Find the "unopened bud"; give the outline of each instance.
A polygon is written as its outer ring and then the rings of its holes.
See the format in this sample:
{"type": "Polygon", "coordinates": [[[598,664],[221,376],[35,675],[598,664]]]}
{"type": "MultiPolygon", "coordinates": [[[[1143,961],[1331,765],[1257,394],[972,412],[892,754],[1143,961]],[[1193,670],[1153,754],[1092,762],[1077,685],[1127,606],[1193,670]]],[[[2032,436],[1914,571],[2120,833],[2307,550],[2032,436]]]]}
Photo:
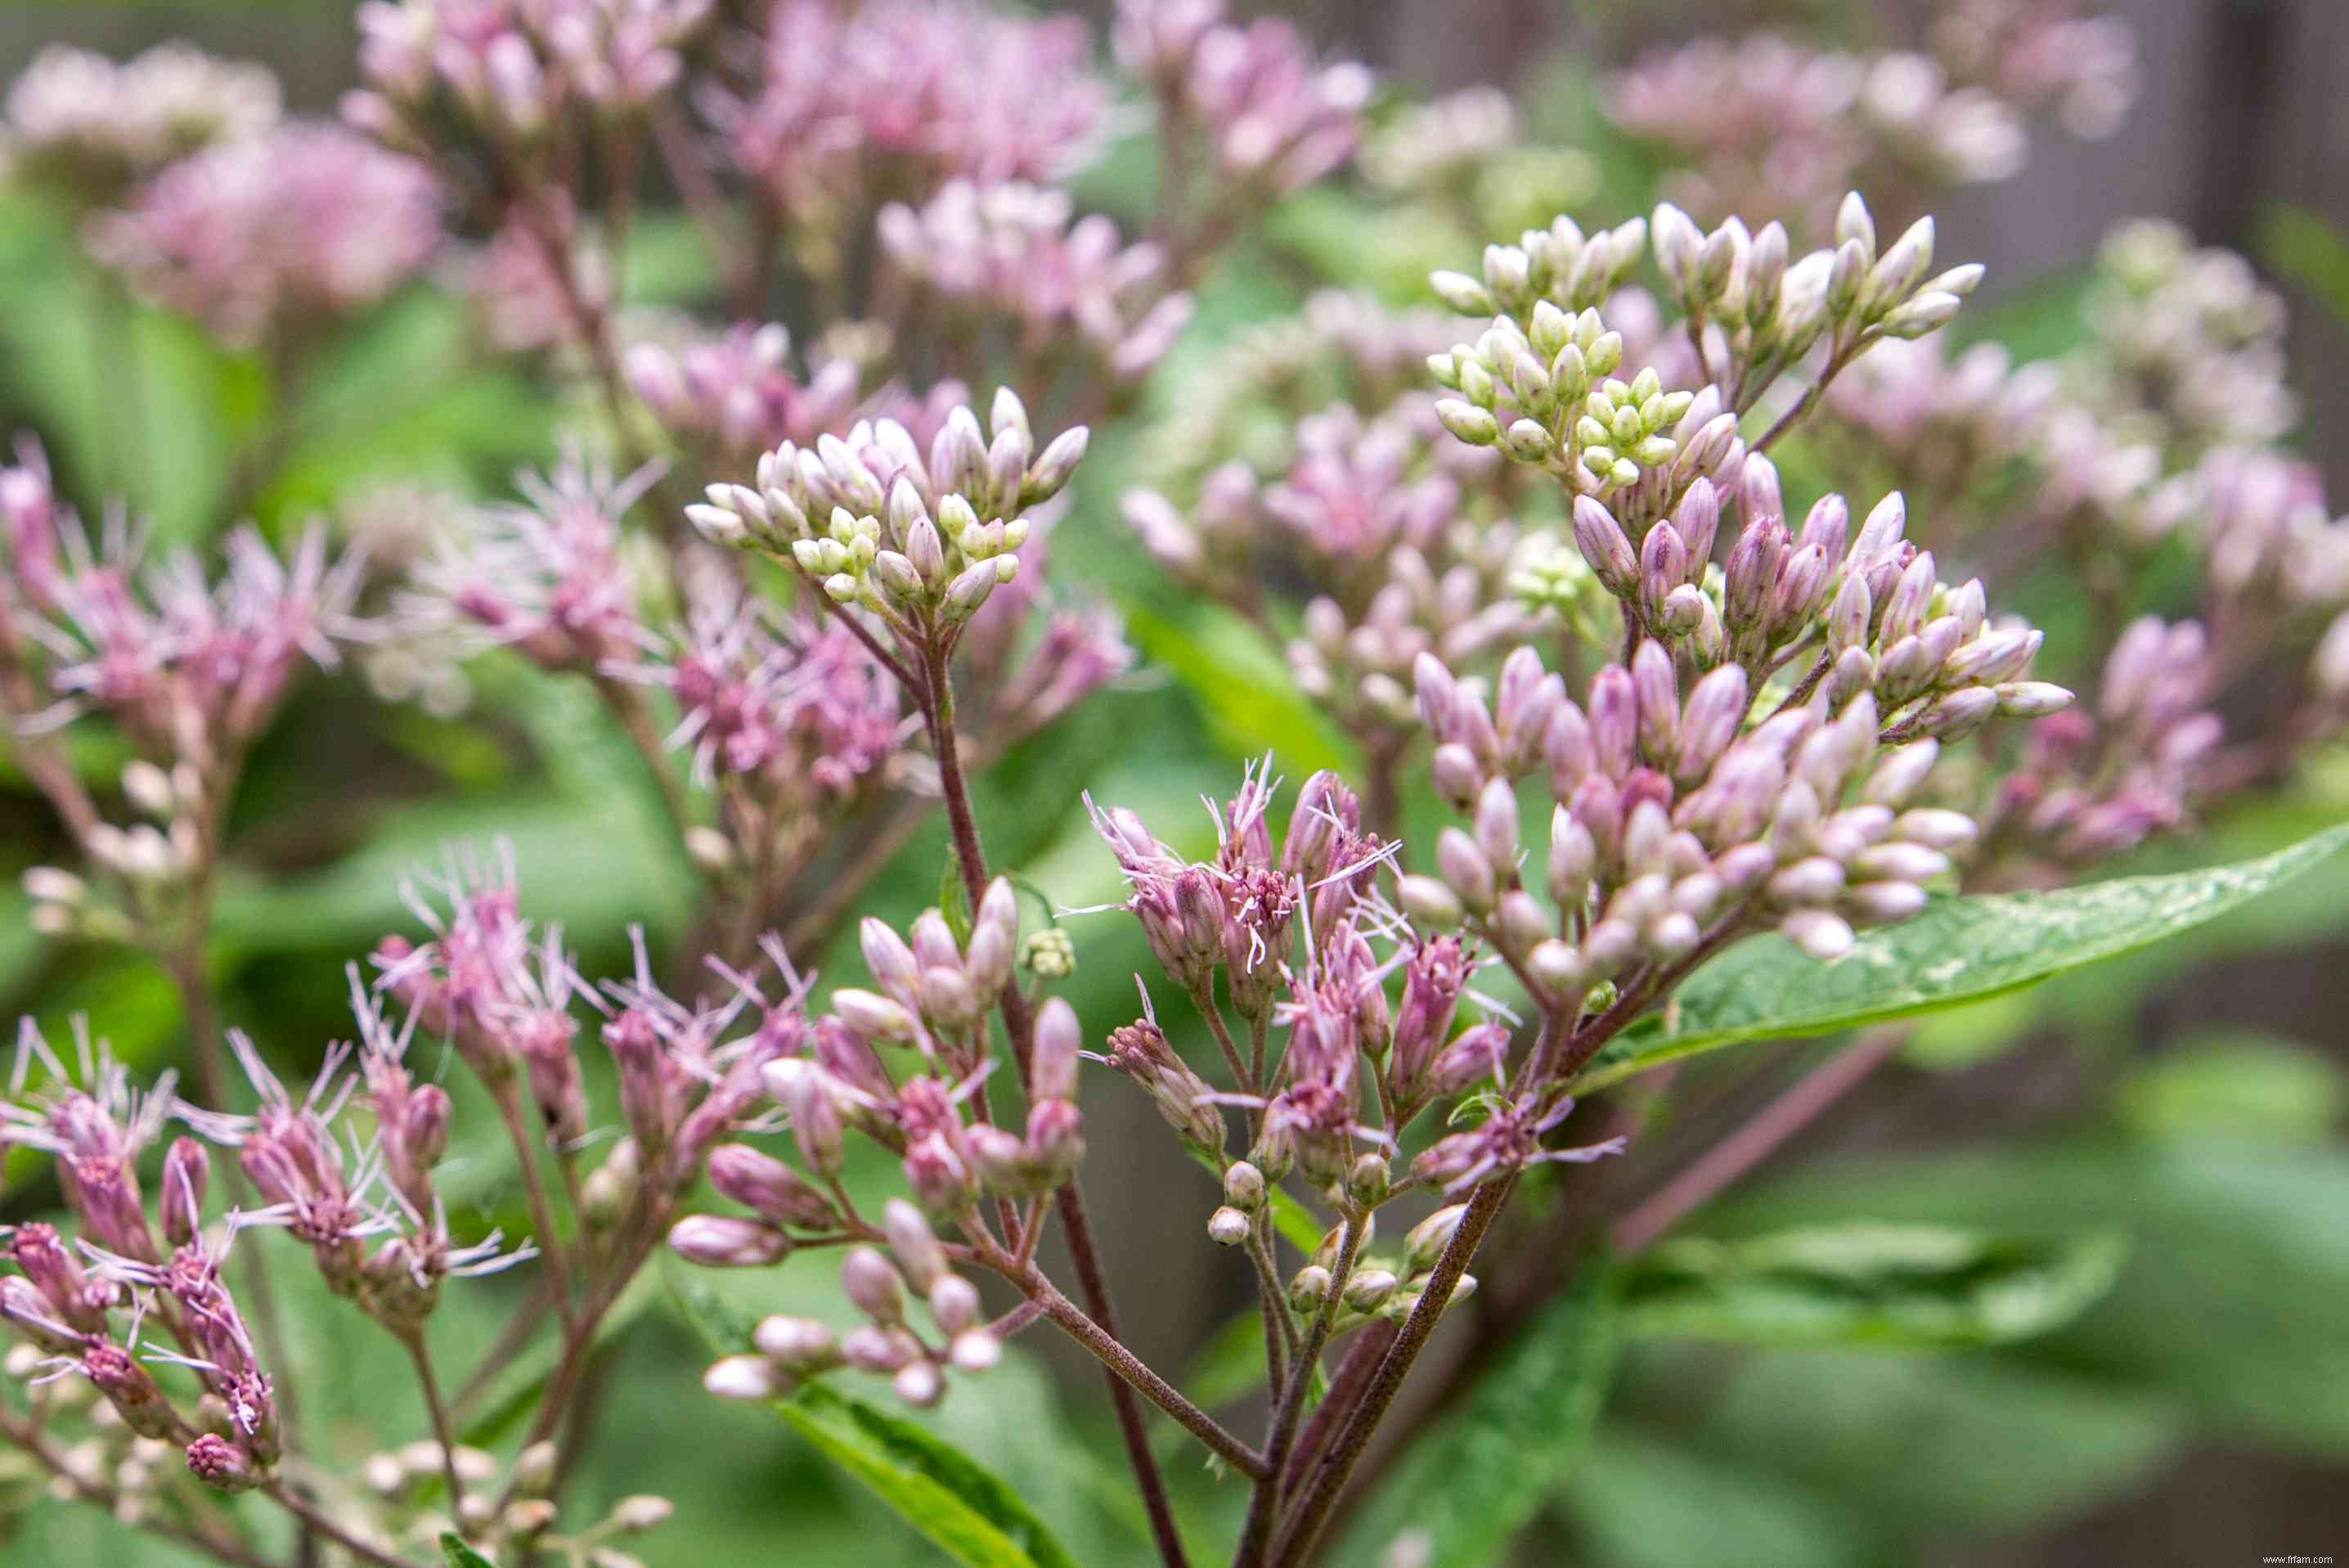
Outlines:
{"type": "Polygon", "coordinates": [[[1343,1297],[1348,1306],[1365,1314],[1376,1312],[1396,1288],[1398,1281],[1392,1272],[1381,1268],[1359,1271],[1349,1279],[1343,1297]]]}
{"type": "Polygon", "coordinates": [[[1412,1229],[1406,1235],[1406,1274],[1413,1277],[1433,1267],[1450,1242],[1466,1211],[1466,1205],[1459,1204],[1438,1210],[1412,1229]]]}
{"type": "Polygon", "coordinates": [[[703,1385],[707,1392],[722,1398],[748,1401],[763,1401],[782,1397],[787,1391],[787,1381],[764,1356],[746,1355],[726,1357],[712,1365],[705,1373],[703,1385]]]}
{"type": "Polygon", "coordinates": [[[791,1251],[790,1240],[780,1228],[761,1220],[714,1215],[691,1215],[678,1221],[668,1233],[671,1249],[688,1262],[709,1267],[764,1267],[781,1262],[791,1251]]]}
{"type": "Polygon", "coordinates": [[[1246,1160],[1233,1162],[1224,1175],[1224,1192],[1227,1203],[1245,1213],[1252,1213],[1262,1206],[1268,1195],[1268,1187],[1264,1174],[1257,1166],[1246,1160]]]}
{"type": "Polygon", "coordinates": [[[612,1509],[609,1519],[614,1529],[624,1533],[640,1533],[657,1527],[667,1521],[674,1513],[674,1504],[667,1498],[647,1494],[636,1494],[622,1498],[612,1509]]]}
{"type": "Polygon", "coordinates": [[[1289,1286],[1288,1296],[1291,1306],[1300,1312],[1310,1312],[1318,1309],[1328,1294],[1332,1283],[1332,1274],[1329,1269],[1319,1264],[1307,1264],[1294,1275],[1289,1286]]]}

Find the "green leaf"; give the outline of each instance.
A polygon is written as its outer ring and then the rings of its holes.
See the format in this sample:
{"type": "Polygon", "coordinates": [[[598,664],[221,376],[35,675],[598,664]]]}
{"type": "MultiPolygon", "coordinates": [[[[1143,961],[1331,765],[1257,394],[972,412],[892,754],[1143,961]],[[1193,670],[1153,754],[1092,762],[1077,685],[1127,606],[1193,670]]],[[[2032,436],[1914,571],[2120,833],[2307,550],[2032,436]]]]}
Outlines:
{"type": "Polygon", "coordinates": [[[1657,1440],[1612,1420],[1603,1426],[1568,1480],[1559,1500],[1560,1511],[1576,1528],[1580,1560],[1619,1568],[1684,1568],[1692,1563],[1735,1563],[1740,1568],[1865,1568],[1875,1560],[1860,1524],[1831,1499],[1798,1483],[1657,1440]]]}
{"type": "Polygon", "coordinates": [[[1666,1022],[1629,1032],[1602,1051],[1575,1086],[1585,1093],[1682,1057],[1744,1042],[1816,1036],[1867,1023],[1920,1015],[2019,990],[2205,923],[2310,869],[2349,842],[2349,826],[2344,824],[2257,860],[2171,875],[2124,877],[2067,889],[1942,899],[1912,921],[1862,936],[1850,954],[1829,964],[1815,962],[1776,934],[1745,941],[1702,969],[1682,991],[1666,1022]]]}
{"type": "Polygon", "coordinates": [[[1373,1563],[1396,1539],[1409,1533],[1425,1547],[1413,1560],[1431,1568],[1479,1568],[1495,1562],[1556,1491],[1583,1448],[1613,1377],[1620,1345],[1618,1282],[1611,1270],[1595,1267],[1516,1335],[1503,1356],[1478,1379],[1457,1408],[1417,1441],[1397,1474],[1375,1497],[1346,1538],[1345,1563],[1373,1563]]]}
{"type": "Polygon", "coordinates": [[[439,1540],[448,1568],[496,1568],[496,1564],[471,1548],[454,1532],[443,1532],[439,1540]]]}
{"type": "Polygon", "coordinates": [[[1862,1345],[1910,1348],[1992,1345],[2027,1338],[2071,1322],[2112,1288],[2127,1250],[2121,1239],[2107,1232],[2061,1241],[2004,1238],[1951,1229],[1862,1223],[1792,1230],[1734,1242],[1692,1237],[1658,1246],[1629,1271],[1624,1293],[1628,1328],[1640,1335],[1782,1345],[1862,1345]]]}
{"type": "Polygon", "coordinates": [[[2073,1324],[2009,1352],[2096,1379],[2107,1386],[2158,1390],[2194,1408],[2209,1430],[2333,1458],[2349,1453],[2349,1231],[2332,1219],[2349,1211],[2349,1156],[2337,1147],[2210,1141],[2090,1144],[2035,1150],[2007,1147],[1917,1159],[1843,1161],[1791,1174],[1706,1214],[1709,1232],[1727,1236],[1837,1221],[1857,1210],[1889,1221],[1960,1226],[2011,1234],[2062,1235],[2105,1228],[2127,1234],[2133,1243],[2118,1285],[2073,1324]]]}
{"type": "Polygon", "coordinates": [[[2330,1141],[2349,1108],[2349,1080],[2341,1064],[2322,1052],[2291,1042],[2247,1033],[2207,1036],[2182,1044],[2132,1070],[2119,1089],[2115,1108],[2125,1128],[2142,1137],[2178,1141],[2243,1140],[2277,1146],[2322,1144],[2330,1141]]]}
{"type": "MultiPolygon", "coordinates": [[[[1077,1568],[1076,1561],[1020,1497],[997,1475],[955,1447],[919,1427],[817,1381],[768,1407],[957,1563],[972,1568],[1077,1568]]],[[[689,1323],[721,1354],[740,1354],[750,1345],[750,1326],[732,1304],[680,1272],[674,1282],[675,1294],[689,1323]]]]}
{"type": "Polygon", "coordinates": [[[2261,227],[2259,247],[2261,254],[2274,269],[2319,297],[2341,327],[2349,327],[2349,237],[2318,213],[2287,205],[2275,211],[2261,227]]]}
{"type": "Polygon", "coordinates": [[[1232,610],[1201,604],[1178,625],[1135,603],[1123,606],[1129,630],[1148,659],[1166,667],[1198,698],[1219,742],[1241,756],[1277,751],[1284,769],[1301,775],[1324,768],[1343,768],[1348,743],[1339,738],[1328,718],[1302,696],[1262,635],[1232,610]]]}
{"type": "Polygon", "coordinates": [[[1863,1349],[1765,1350],[1725,1360],[1714,1346],[1651,1345],[1626,1376],[1625,1407],[1684,1408],[1686,1440],[1700,1453],[1834,1501],[1837,1512],[1904,1543],[1869,1554],[1877,1563],[1926,1562],[1949,1555],[1956,1542],[2050,1524],[2141,1483],[2177,1450],[2189,1429],[2174,1402],[2101,1378],[2014,1364],[2006,1353],[1890,1356],[1863,1349]]]}
{"type": "Polygon", "coordinates": [[[967,946],[972,934],[974,917],[961,875],[958,860],[950,855],[946,860],[938,888],[938,907],[957,943],[967,946]]]}

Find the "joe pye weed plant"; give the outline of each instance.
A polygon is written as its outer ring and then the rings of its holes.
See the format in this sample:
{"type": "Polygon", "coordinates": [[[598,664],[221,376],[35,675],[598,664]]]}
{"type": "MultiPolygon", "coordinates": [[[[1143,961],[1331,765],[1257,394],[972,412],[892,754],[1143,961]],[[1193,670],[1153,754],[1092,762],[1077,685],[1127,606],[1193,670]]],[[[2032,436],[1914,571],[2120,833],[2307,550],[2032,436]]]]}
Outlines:
{"type": "Polygon", "coordinates": [[[713,1345],[702,1389],[678,1388],[658,1440],[690,1443],[698,1399],[766,1406],[954,1562],[1073,1563],[1047,1514],[921,1413],[976,1401],[1023,1338],[1060,1334],[1098,1362],[1133,1503],[1113,1532],[1128,1560],[1488,1562],[1557,1479],[1475,1457],[1536,1407],[1556,1432],[1588,1423],[1626,1300],[1735,1326],[1737,1290],[1788,1275],[1842,1282],[1873,1338],[1970,1345],[2054,1329],[2112,1285],[2114,1246],[1867,1225],[1725,1246],[1666,1235],[1908,1042],[1911,1019],[2020,988],[2201,923],[2322,860],[2344,831],[2216,870],[2100,877],[2101,864],[2290,776],[2349,722],[2349,528],[2288,452],[2276,303],[2234,259],[2142,224],[2106,245],[2077,354],[2023,367],[1988,340],[1946,350],[1982,281],[1920,206],[1936,185],[2011,173],[2037,109],[2101,131],[2134,82],[2126,33],[2058,7],[1965,6],[1922,50],[1864,61],[1764,41],[1648,58],[1604,94],[1609,113],[1685,166],[1648,215],[1600,225],[1583,154],[1536,143],[1495,94],[1401,108],[1280,21],[1233,21],[1212,0],[1122,6],[1103,72],[1082,23],[919,0],[378,0],[359,7],[361,86],[329,123],[285,116],[266,74],[171,46],[123,65],[54,49],[10,93],[4,146],[16,197],[68,237],[116,376],[150,399],[132,350],[166,321],[263,389],[207,503],[225,524],[283,495],[350,345],[394,312],[441,310],[465,362],[548,390],[564,431],[502,501],[471,501],[421,462],[315,524],[164,530],[125,501],[81,515],[34,435],[0,479],[0,699],[15,766],[53,809],[56,857],[24,873],[29,925],[62,945],[146,954],[184,1021],[179,1068],[109,1047],[105,1010],[22,1028],[0,1137],[14,1147],[0,1431],[44,1492],[221,1563],[658,1563],[664,1498],[567,1499],[626,1330],[647,1309],[681,1313],[713,1345]],[[275,1039],[266,1011],[222,1016],[248,772],[290,701],[316,726],[363,702],[349,670],[429,725],[515,691],[595,730],[600,791],[642,786],[692,888],[688,919],[662,919],[610,868],[632,953],[595,962],[534,899],[531,841],[457,841],[408,864],[395,927],[346,957],[347,1042],[275,1039]],[[1104,909],[1023,868],[988,775],[1133,696],[1143,660],[1090,562],[1146,559],[1168,598],[1255,648],[1326,769],[1255,759],[1205,802],[1213,835],[1083,788],[1068,755],[1015,776],[1082,811],[1123,892],[1104,909]],[[1146,1199],[1152,1226],[1202,1226],[1251,1292],[1247,1376],[1206,1397],[1127,1343],[1089,1196],[1126,1174],[1087,1116],[1139,1093],[1199,1173],[1146,1199]],[[1360,154],[1371,216],[1459,246],[1402,305],[1341,290],[1199,343],[1194,296],[1264,258],[1252,234],[1349,184],[1360,154]],[[1727,1046],[1849,1031],[1853,1042],[1742,1127],[1655,1166],[1683,1061],[1727,1046]],[[397,1351],[422,1425],[352,1435],[305,1352],[329,1314],[397,1351]],[[1114,1008],[1073,977],[1130,920],[1149,961],[1114,1008]],[[1086,210],[1110,145],[1157,171],[1139,217],[1086,210]],[[1734,89],[1764,103],[1800,182],[1710,122],[1734,89]],[[1530,1384],[1512,1350],[1563,1316],[1588,1328],[1575,1366],[1530,1384]],[[2061,639],[2026,620],[2012,590],[2053,569],[2076,589],[2061,639]],[[837,1278],[823,1306],[708,1279],[713,1269],[837,1278]],[[682,244],[704,261],[697,314],[641,276],[682,244]],[[891,868],[933,907],[888,914],[891,868]]]}

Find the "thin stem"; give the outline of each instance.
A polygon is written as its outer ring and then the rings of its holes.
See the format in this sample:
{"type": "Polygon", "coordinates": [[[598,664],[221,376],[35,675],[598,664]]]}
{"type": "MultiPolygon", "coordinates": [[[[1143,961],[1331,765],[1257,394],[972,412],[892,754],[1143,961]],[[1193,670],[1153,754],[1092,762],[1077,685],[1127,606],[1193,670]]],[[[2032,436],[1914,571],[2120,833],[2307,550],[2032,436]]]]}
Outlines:
{"type": "Polygon", "coordinates": [[[536,1276],[532,1286],[491,1345],[467,1376],[453,1403],[458,1412],[467,1411],[534,1334],[542,1324],[548,1299],[548,1277],[543,1273],[536,1276]]]}
{"type": "Polygon", "coordinates": [[[1834,668],[1835,659],[1832,653],[1823,649],[1813,664],[1785,698],[1767,717],[1774,718],[1808,702],[1821,682],[1834,668]]]}
{"type": "Polygon", "coordinates": [[[198,1086],[207,1107],[223,1112],[229,1109],[227,1065],[222,1051],[219,1005],[206,971],[201,929],[208,921],[197,917],[198,932],[163,955],[164,966],[179,993],[198,1086]]]}
{"type": "Polygon", "coordinates": [[[1023,1266],[1031,1262],[1043,1231],[1044,1198],[1033,1199],[1020,1218],[1016,1233],[1017,1242],[1016,1262],[1023,1266]]]}
{"type": "Polygon", "coordinates": [[[1779,419],[1750,449],[1753,452],[1763,453],[1807,418],[1816,406],[1829,383],[1856,358],[1865,343],[1836,348],[1820,375],[1806,389],[1796,404],[1779,419]]]}
{"type": "Polygon", "coordinates": [[[1383,1356],[1355,1409],[1327,1454],[1314,1466],[1305,1489],[1268,1561],[1277,1565],[1301,1563],[1310,1551],[1378,1423],[1392,1404],[1490,1225],[1514,1186],[1513,1175],[1477,1189],[1412,1314],[1383,1356]]]}
{"type": "MultiPolygon", "coordinates": [[[[938,768],[957,858],[970,905],[975,911],[982,900],[988,878],[987,863],[962,767],[955,724],[948,652],[936,640],[925,649],[924,718],[938,768]]],[[[1112,1360],[1108,1391],[1161,1557],[1168,1568],[1183,1568],[1187,1562],[1165,1488],[1134,1393],[1138,1385],[1112,1360]]],[[[1128,1361],[1134,1360],[1118,1341],[1114,1311],[1077,1181],[1071,1179],[1058,1189],[1056,1208],[1091,1319],[1087,1320],[1128,1361]]],[[[999,1003],[1022,1089],[1029,1085],[1033,1044],[1034,1013],[1017,984],[1004,987],[999,1003]]]]}
{"type": "Polygon", "coordinates": [[[1230,1032],[1214,992],[1211,977],[1192,992],[1192,998],[1198,1012],[1206,1022],[1239,1088],[1249,1094],[1259,1093],[1258,1081],[1230,1032]]]}
{"type": "Polygon", "coordinates": [[[492,1092],[510,1138],[516,1149],[524,1193],[559,1314],[567,1329],[575,1329],[578,1311],[572,1298],[568,1267],[540,1173],[533,1137],[528,1127],[517,1090],[510,1077],[493,1086],[492,1092]]]}
{"type": "Polygon", "coordinates": [[[1848,1046],[1827,1059],[1619,1220],[1610,1232],[1614,1251],[1624,1257],[1641,1251],[1679,1221],[1735,1183],[1894,1055],[1911,1034],[1907,1027],[1891,1026],[1868,1031],[1848,1046]]]}
{"type": "Polygon", "coordinates": [[[681,841],[694,824],[691,808],[649,710],[636,689],[597,671],[592,676],[595,689],[635,747],[658,787],[664,809],[674,833],[681,841]]]}
{"type": "Polygon", "coordinates": [[[1040,1303],[1031,1299],[1020,1303],[986,1325],[985,1333],[999,1341],[1006,1340],[1020,1333],[1045,1316],[1045,1309],[1040,1303]]]}
{"type": "Polygon", "coordinates": [[[263,1482],[261,1490],[300,1521],[306,1529],[377,1568],[415,1568],[414,1561],[384,1550],[350,1532],[274,1477],[263,1482]]]}
{"type": "Polygon", "coordinates": [[[719,263],[731,314],[743,319],[758,317],[762,303],[757,298],[750,248],[730,220],[724,197],[693,142],[689,128],[675,104],[665,99],[657,99],[648,109],[650,130],[657,151],[683,202],[719,263]]]}
{"type": "MultiPolygon", "coordinates": [[[[1160,1554],[1166,1568],[1185,1568],[1186,1559],[1168,1496],[1136,1397],[1134,1385],[1113,1362],[1109,1387],[1112,1407],[1160,1554]]],[[[1092,1239],[1090,1222],[1074,1179],[1061,1188],[1056,1202],[1067,1244],[1077,1269],[1080,1287],[1102,1331],[1112,1337],[1118,1333],[1105,1279],[1092,1239]]],[[[1007,987],[1006,1001],[1017,993],[1016,987],[1007,987]]],[[[1177,1413],[1160,1400],[1170,1415],[1177,1413]]]]}
{"type": "Polygon", "coordinates": [[[1354,1342],[1340,1364],[1322,1400],[1299,1437],[1288,1459],[1283,1484],[1286,1490],[1293,1494],[1306,1471],[1342,1420],[1350,1414],[1402,1326],[1389,1319],[1380,1319],[1356,1331],[1354,1342]]]}
{"type": "Polygon", "coordinates": [[[1262,1562],[1280,1496],[1284,1469],[1301,1417],[1306,1394],[1328,1342],[1336,1309],[1353,1268],[1362,1222],[1350,1214],[1342,1223],[1338,1256],[1301,1355],[1293,1363],[1268,1435],[1265,1455],[1267,1472],[1254,1490],[1235,1563],[1242,1568],[1254,1568],[1262,1562]]]}
{"type": "Polygon", "coordinates": [[[1255,1222],[1247,1250],[1257,1275],[1259,1302],[1264,1318],[1268,1389],[1276,1399],[1287,1384],[1288,1362],[1301,1347],[1292,1318],[1279,1288],[1277,1257],[1269,1231],[1268,1210],[1255,1222]]]}
{"type": "Polygon", "coordinates": [[[1269,1470],[1265,1458],[1227,1430],[1143,1363],[1111,1334],[1087,1315],[1038,1272],[1031,1269],[1019,1278],[1022,1285],[1041,1306],[1044,1314],[1077,1340],[1125,1385],[1141,1393],[1234,1468],[1253,1480],[1262,1480],[1269,1470]]]}
{"type": "MultiPolygon", "coordinates": [[[[1391,1407],[1487,1231],[1516,1184],[1515,1172],[1476,1189],[1408,1320],[1379,1364],[1358,1406],[1312,1473],[1275,1546],[1270,1561],[1278,1568],[1302,1563],[1311,1550],[1380,1420],[1391,1407]]],[[[1571,1081],[1611,1038],[1741,929],[1742,909],[1724,917],[1682,961],[1627,988],[1613,1006],[1573,1033],[1573,1010],[1561,1004],[1545,1012],[1539,1039],[1516,1079],[1516,1094],[1536,1096],[1571,1081]]]]}
{"type": "Polygon", "coordinates": [[[457,1464],[457,1438],[447,1404],[442,1396],[429,1350],[419,1329],[398,1334],[410,1357],[441,1456],[443,1478],[448,1490],[450,1512],[460,1531],[470,1538],[472,1532],[466,1527],[463,1510],[464,1490],[457,1464]]]}
{"type": "Polygon", "coordinates": [[[889,649],[848,607],[833,599],[819,579],[794,560],[791,563],[808,585],[817,605],[854,636],[866,651],[897,680],[901,687],[919,699],[924,691],[923,682],[917,680],[912,669],[889,649]]]}

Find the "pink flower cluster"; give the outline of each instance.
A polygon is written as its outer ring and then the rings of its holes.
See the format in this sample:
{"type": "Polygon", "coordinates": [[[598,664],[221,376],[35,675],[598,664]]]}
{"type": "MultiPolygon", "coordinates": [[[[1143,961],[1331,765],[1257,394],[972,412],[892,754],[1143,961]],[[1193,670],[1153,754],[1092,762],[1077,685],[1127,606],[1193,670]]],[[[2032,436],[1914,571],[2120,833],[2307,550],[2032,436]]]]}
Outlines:
{"type": "Polygon", "coordinates": [[[747,96],[715,98],[706,106],[738,165],[795,211],[842,199],[852,183],[910,184],[923,197],[956,176],[986,182],[1060,180],[1085,161],[1098,142],[1107,106],[1107,89],[1091,72],[1085,27],[1072,16],[1034,21],[986,11],[963,0],[879,0],[847,10],[819,0],[780,0],[769,18],[759,82],[747,96]]]}
{"type": "Polygon", "coordinates": [[[377,302],[414,274],[437,250],[441,239],[439,189],[429,169],[337,125],[296,121],[264,136],[222,143],[166,169],[124,212],[98,219],[91,238],[95,253],[170,307],[199,319],[212,333],[233,344],[252,347],[279,333],[315,330],[318,318],[343,316],[377,302]]]}

